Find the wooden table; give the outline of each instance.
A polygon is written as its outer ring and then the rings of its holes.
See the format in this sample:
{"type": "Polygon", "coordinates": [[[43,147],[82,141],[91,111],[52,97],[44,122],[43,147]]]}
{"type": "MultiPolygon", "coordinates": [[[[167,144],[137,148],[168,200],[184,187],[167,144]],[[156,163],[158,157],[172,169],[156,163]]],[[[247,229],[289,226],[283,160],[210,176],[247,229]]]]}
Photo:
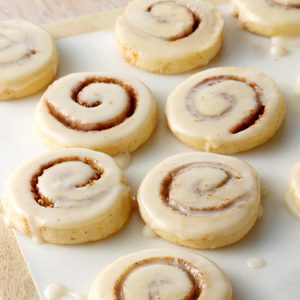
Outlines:
{"type": "MultiPolygon", "coordinates": [[[[130,0],[0,0],[0,20],[22,18],[37,24],[42,24],[76,17],[121,7],[125,6],[130,0]]],[[[36,300],[38,297],[25,263],[20,252],[15,239],[13,233],[5,227],[0,218],[0,300],[36,300]]],[[[223,3],[229,0],[209,0],[218,3],[223,3]]]]}

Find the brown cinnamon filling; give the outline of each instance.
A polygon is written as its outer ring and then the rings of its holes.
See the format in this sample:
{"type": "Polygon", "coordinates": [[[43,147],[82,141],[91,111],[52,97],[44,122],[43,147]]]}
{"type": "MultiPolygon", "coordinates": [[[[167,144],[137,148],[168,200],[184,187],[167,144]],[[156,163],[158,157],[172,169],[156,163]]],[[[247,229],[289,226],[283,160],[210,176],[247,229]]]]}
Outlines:
{"type": "Polygon", "coordinates": [[[255,102],[256,104],[255,109],[251,110],[248,115],[241,120],[237,125],[230,129],[231,134],[235,134],[247,129],[256,123],[261,117],[265,111],[265,107],[261,100],[262,90],[256,83],[249,81],[245,78],[232,75],[220,75],[206,78],[193,87],[188,94],[187,97],[186,107],[191,114],[200,121],[205,121],[209,119],[218,119],[230,112],[236,104],[236,99],[229,92],[225,91],[220,95],[231,105],[222,114],[211,116],[206,115],[197,110],[193,101],[193,96],[200,88],[204,88],[212,86],[227,80],[231,80],[241,82],[246,84],[254,91],[255,95],[255,102]]]}
{"type": "Polygon", "coordinates": [[[300,3],[288,3],[286,4],[280,3],[275,0],[266,0],[267,3],[271,6],[272,6],[283,9],[300,9],[300,3]]]}
{"type": "MultiPolygon", "coordinates": [[[[192,34],[198,28],[201,21],[199,16],[192,11],[191,9],[184,5],[176,3],[176,5],[181,7],[185,9],[192,17],[193,19],[193,23],[191,27],[189,27],[176,35],[171,36],[167,38],[163,38],[161,37],[159,38],[164,39],[168,41],[175,41],[180,39],[185,38],[192,34]]],[[[173,3],[175,2],[166,0],[167,1],[162,1],[151,4],[146,10],[146,11],[151,17],[155,18],[157,22],[162,23],[166,23],[167,19],[162,17],[156,16],[152,11],[155,6],[167,3],[170,3],[175,4],[173,3]]]]}
{"type": "Polygon", "coordinates": [[[86,158],[81,158],[76,156],[72,157],[73,156],[69,157],[59,158],[49,162],[41,166],[36,173],[32,176],[31,181],[31,191],[35,200],[40,206],[49,207],[53,208],[55,204],[55,199],[50,199],[43,195],[38,186],[39,179],[43,174],[46,170],[58,164],[69,162],[81,162],[88,165],[92,168],[94,172],[93,176],[89,178],[86,182],[76,186],[78,188],[94,184],[98,180],[99,180],[104,172],[95,161],[90,158],[84,157],[86,158]]]}
{"type": "Polygon", "coordinates": [[[114,78],[98,77],[92,77],[94,78],[89,78],[79,83],[71,92],[71,96],[72,100],[79,104],[83,106],[92,108],[101,105],[101,101],[96,101],[93,103],[89,103],[78,97],[79,93],[90,84],[97,83],[115,84],[121,86],[126,92],[128,96],[128,104],[125,110],[118,115],[112,119],[108,120],[104,122],[90,123],[86,124],[72,118],[63,114],[59,109],[49,102],[47,100],[47,104],[50,114],[67,127],[74,130],[83,131],[99,131],[109,129],[120,124],[133,115],[138,104],[138,98],[136,92],[133,87],[125,83],[120,80],[114,78]]]}
{"type": "MultiPolygon", "coordinates": [[[[141,267],[144,267],[148,265],[160,264],[173,266],[180,269],[186,274],[189,279],[191,283],[192,288],[189,292],[182,300],[197,300],[200,296],[203,289],[204,288],[203,275],[200,270],[190,263],[180,258],[168,257],[151,257],[136,262],[132,265],[126,269],[116,282],[114,288],[114,292],[115,300],[126,300],[126,295],[124,289],[126,285],[126,280],[132,272],[141,267]]],[[[154,296],[149,289],[149,300],[155,300],[160,299],[159,292],[157,291],[154,296]]],[[[149,287],[153,287],[154,284],[159,285],[159,282],[165,282],[161,279],[158,283],[154,282],[149,282],[149,287]]]]}
{"type": "Polygon", "coordinates": [[[201,172],[201,168],[212,168],[220,170],[225,173],[225,178],[213,185],[205,189],[200,189],[200,187],[194,187],[193,191],[200,196],[205,194],[212,193],[217,190],[221,188],[231,181],[240,179],[240,176],[234,175],[234,171],[228,166],[220,163],[208,162],[197,162],[183,165],[172,170],[165,176],[161,183],[160,188],[160,195],[163,203],[167,206],[171,208],[181,214],[188,215],[194,212],[202,212],[217,211],[225,209],[229,207],[234,204],[237,200],[237,198],[231,199],[224,199],[220,205],[216,206],[211,206],[199,208],[192,207],[186,206],[177,202],[169,196],[173,186],[174,179],[181,174],[195,168],[199,169],[199,172],[201,172]]]}

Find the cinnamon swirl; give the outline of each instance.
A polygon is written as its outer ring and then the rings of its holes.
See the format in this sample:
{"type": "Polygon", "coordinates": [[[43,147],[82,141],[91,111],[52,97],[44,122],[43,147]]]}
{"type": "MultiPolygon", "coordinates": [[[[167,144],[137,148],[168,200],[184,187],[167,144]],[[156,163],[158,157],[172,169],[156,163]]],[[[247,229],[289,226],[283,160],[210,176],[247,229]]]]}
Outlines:
{"type": "Polygon", "coordinates": [[[194,248],[215,248],[231,244],[241,239],[252,227],[259,216],[261,208],[260,201],[260,185],[258,176],[254,169],[244,162],[236,158],[209,153],[193,152],[173,156],[163,161],[148,173],[139,187],[137,199],[141,216],[147,225],[160,236],[174,243],[194,248]]]}
{"type": "Polygon", "coordinates": [[[109,156],[103,153],[85,149],[76,148],[45,154],[25,164],[15,171],[8,181],[8,199],[5,203],[6,211],[14,228],[32,237],[36,242],[43,241],[58,244],[78,244],[105,238],[120,229],[129,218],[131,206],[130,190],[121,171],[114,160],[109,156]]]}
{"type": "Polygon", "coordinates": [[[124,59],[131,64],[146,71],[162,73],[178,73],[186,71],[208,63],[219,51],[221,47],[223,39],[223,28],[224,24],[222,16],[219,12],[212,4],[199,0],[135,0],[130,2],[123,15],[118,18],[115,29],[118,46],[124,59]]]}
{"type": "Polygon", "coordinates": [[[61,78],[53,83],[44,94],[36,110],[36,121],[38,129],[47,144],[55,148],[74,147],[83,147],[98,150],[113,155],[124,152],[131,152],[135,150],[148,140],[155,127],[157,119],[157,112],[156,103],[148,89],[139,81],[130,77],[108,73],[74,73],[61,78]]]}
{"type": "Polygon", "coordinates": [[[232,3],[239,19],[245,29],[258,34],[266,36],[289,35],[300,35],[300,0],[232,0],[232,3]]]}
{"type": "Polygon", "coordinates": [[[205,257],[181,250],[175,249],[157,249],[139,252],[119,258],[100,273],[94,281],[89,296],[89,300],[130,300],[153,299],[168,300],[175,299],[198,300],[232,300],[232,289],[229,279],[217,265],[205,257]]]}
{"type": "Polygon", "coordinates": [[[194,75],[179,85],[168,97],[166,108],[166,113],[170,129],[177,138],[187,145],[200,150],[227,154],[241,152],[255,147],[269,140],[279,128],[284,118],[285,112],[285,102],[281,93],[275,83],[264,74],[250,69],[233,67],[221,67],[207,70],[194,75]]]}
{"type": "Polygon", "coordinates": [[[20,20],[0,21],[0,72],[1,76],[0,81],[0,100],[6,100],[20,98],[34,93],[41,90],[52,81],[56,74],[58,62],[57,50],[54,42],[49,34],[41,28],[28,22],[20,20]]]}

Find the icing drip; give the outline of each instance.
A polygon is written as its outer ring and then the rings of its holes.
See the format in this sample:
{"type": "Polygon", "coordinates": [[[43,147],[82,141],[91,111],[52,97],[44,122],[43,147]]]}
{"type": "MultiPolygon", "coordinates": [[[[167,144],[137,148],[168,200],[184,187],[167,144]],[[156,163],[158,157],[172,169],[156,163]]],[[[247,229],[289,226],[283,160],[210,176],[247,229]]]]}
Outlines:
{"type": "Polygon", "coordinates": [[[84,300],[87,298],[69,290],[64,286],[60,284],[56,283],[52,283],[47,286],[44,291],[44,295],[46,299],[47,300],[57,300],[61,299],[66,296],[70,296],[75,299],[80,300],[84,300]]]}
{"type": "Polygon", "coordinates": [[[109,129],[120,124],[133,115],[137,105],[137,96],[134,88],[118,79],[101,77],[92,77],[86,79],[73,87],[71,94],[71,100],[78,104],[82,108],[76,112],[72,107],[68,105],[68,98],[66,103],[58,99],[47,100],[47,106],[51,115],[67,127],[76,130],[88,132],[89,131],[100,131],[109,129]]]}
{"type": "Polygon", "coordinates": [[[248,81],[247,79],[231,75],[221,75],[217,76],[206,78],[192,88],[186,97],[186,106],[191,115],[199,121],[206,121],[220,119],[228,114],[234,109],[237,104],[238,99],[230,92],[218,87],[221,84],[226,81],[238,82],[251,88],[255,95],[254,102],[254,108],[250,109],[247,115],[235,126],[230,129],[230,133],[234,134],[238,133],[252,126],[263,114],[265,108],[261,100],[261,96],[262,92],[260,87],[256,83],[248,81]],[[207,94],[211,88],[216,88],[218,92],[211,92],[210,97],[207,94]]]}
{"type": "Polygon", "coordinates": [[[299,73],[296,83],[295,87],[295,91],[296,97],[297,95],[300,99],[300,75],[299,73]]]}
{"type": "Polygon", "coordinates": [[[157,235],[149,226],[145,225],[143,228],[143,232],[142,230],[144,236],[148,238],[156,238],[157,236],[157,235]]]}
{"type": "Polygon", "coordinates": [[[190,263],[180,258],[168,257],[153,257],[145,259],[136,262],[124,271],[117,281],[114,287],[114,293],[117,300],[132,299],[133,293],[140,293],[141,299],[149,299],[153,300],[158,299],[164,300],[169,299],[185,299],[187,300],[198,299],[205,287],[204,280],[200,271],[190,263]],[[135,280],[140,277],[139,281],[135,280]]]}
{"type": "Polygon", "coordinates": [[[252,257],[247,260],[247,266],[252,269],[256,269],[263,268],[265,265],[265,261],[262,259],[258,257],[252,257]]]}
{"type": "Polygon", "coordinates": [[[114,157],[115,160],[120,167],[120,168],[124,170],[127,169],[131,162],[131,157],[130,153],[126,152],[127,153],[122,153],[115,156],[114,157]]]}

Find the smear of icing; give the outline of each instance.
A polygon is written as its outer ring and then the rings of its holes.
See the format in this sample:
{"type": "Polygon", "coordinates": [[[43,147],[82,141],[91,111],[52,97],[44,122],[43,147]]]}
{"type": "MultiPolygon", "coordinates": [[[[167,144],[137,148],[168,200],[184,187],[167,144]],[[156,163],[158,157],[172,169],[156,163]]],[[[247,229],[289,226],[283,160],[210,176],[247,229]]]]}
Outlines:
{"type": "Polygon", "coordinates": [[[299,73],[297,80],[296,81],[295,87],[295,91],[296,97],[297,95],[300,99],[300,75],[299,73]]]}
{"type": "Polygon", "coordinates": [[[121,169],[125,170],[130,164],[131,162],[131,157],[130,153],[126,152],[128,153],[122,153],[115,156],[114,157],[115,160],[121,169]]]}
{"type": "Polygon", "coordinates": [[[279,57],[286,56],[288,54],[288,50],[284,47],[279,45],[273,45],[270,50],[271,55],[274,57],[279,57]]]}
{"type": "Polygon", "coordinates": [[[300,211],[298,207],[296,205],[294,201],[292,196],[289,194],[291,193],[289,190],[285,198],[285,204],[289,211],[295,216],[299,218],[300,218],[300,211]]]}
{"type": "Polygon", "coordinates": [[[300,37],[296,36],[276,36],[272,38],[271,39],[272,46],[270,50],[271,55],[275,57],[279,57],[284,56],[288,54],[288,48],[291,47],[300,47],[300,37]]]}
{"type": "Polygon", "coordinates": [[[31,233],[32,239],[35,244],[40,244],[44,243],[44,240],[41,233],[41,226],[38,225],[36,221],[32,217],[28,217],[27,220],[31,233]]]}
{"type": "Polygon", "coordinates": [[[44,291],[44,296],[46,299],[47,300],[58,300],[68,295],[75,299],[81,300],[85,300],[87,298],[83,296],[69,290],[64,286],[58,283],[52,283],[47,286],[44,291]]]}
{"type": "Polygon", "coordinates": [[[145,225],[143,228],[143,235],[148,238],[156,238],[157,236],[157,235],[149,226],[145,225]]]}
{"type": "Polygon", "coordinates": [[[247,259],[247,266],[252,269],[256,269],[263,268],[265,265],[265,261],[262,259],[258,257],[252,257],[247,259]]]}
{"type": "Polygon", "coordinates": [[[258,214],[258,218],[261,218],[263,216],[264,212],[263,208],[264,207],[260,206],[258,214]]]}

